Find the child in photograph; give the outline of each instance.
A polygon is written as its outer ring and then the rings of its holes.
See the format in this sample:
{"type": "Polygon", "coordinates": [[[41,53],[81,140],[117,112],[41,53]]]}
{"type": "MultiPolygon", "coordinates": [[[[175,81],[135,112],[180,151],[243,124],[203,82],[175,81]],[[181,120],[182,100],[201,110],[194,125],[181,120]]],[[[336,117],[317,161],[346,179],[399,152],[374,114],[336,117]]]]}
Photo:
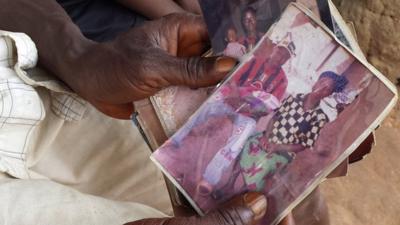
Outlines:
{"type": "Polygon", "coordinates": [[[202,176],[202,188],[198,190],[198,194],[206,195],[212,192],[214,186],[218,184],[224,171],[234,162],[240,153],[246,140],[255,132],[257,122],[260,118],[269,114],[279,107],[280,101],[271,94],[257,88],[257,87],[248,85],[244,86],[238,86],[234,83],[230,83],[222,88],[210,98],[206,105],[204,105],[196,116],[188,121],[170,140],[170,144],[178,148],[183,139],[188,135],[193,128],[208,121],[209,118],[222,117],[228,117],[232,122],[234,127],[225,145],[220,149],[216,153],[208,164],[202,176]]]}
{"type": "Polygon", "coordinates": [[[240,59],[246,52],[246,47],[238,42],[237,31],[234,27],[229,27],[227,30],[225,39],[227,42],[228,43],[223,53],[226,56],[232,57],[238,59],[240,59]]]}

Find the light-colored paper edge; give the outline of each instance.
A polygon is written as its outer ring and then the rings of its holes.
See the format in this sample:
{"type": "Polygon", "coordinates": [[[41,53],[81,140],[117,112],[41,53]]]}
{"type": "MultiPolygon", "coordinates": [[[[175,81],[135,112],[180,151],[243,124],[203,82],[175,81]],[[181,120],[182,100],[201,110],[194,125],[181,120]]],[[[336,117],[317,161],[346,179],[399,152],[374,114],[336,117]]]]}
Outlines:
{"type": "MultiPolygon", "coordinates": [[[[363,65],[375,76],[387,86],[391,92],[395,95],[395,98],[397,98],[397,89],[393,83],[392,83],[379,71],[364,58],[359,56],[359,54],[357,54],[353,53],[353,51],[343,44],[334,34],[323,22],[316,19],[314,15],[310,13],[308,9],[301,5],[296,3],[290,3],[288,7],[293,6],[300,10],[300,11],[305,13],[312,21],[316,23],[332,38],[351,55],[354,57],[363,65]]],[[[269,31],[267,34],[271,33],[269,31]]]]}
{"type": "MultiPolygon", "coordinates": [[[[162,126],[164,132],[168,137],[172,136],[174,132],[168,129],[168,127],[162,114],[160,105],[159,105],[157,100],[155,96],[150,96],[149,99],[152,104],[157,116],[159,119],[162,126]]],[[[204,57],[208,57],[212,56],[212,49],[208,50],[203,56],[204,57]]],[[[309,12],[313,13],[309,8],[305,7],[309,12]]],[[[350,45],[355,42],[352,40],[348,42],[351,42],[350,45]]],[[[268,30],[272,28],[273,26],[272,24],[268,30]]],[[[345,34],[346,38],[347,39],[348,39],[347,34],[345,34]]],[[[264,35],[268,34],[268,32],[267,31],[264,35]]],[[[187,121],[191,118],[189,117],[186,121],[187,121]]],[[[328,5],[329,9],[331,6],[328,5]]],[[[240,60],[240,62],[242,62],[244,61],[240,60]]],[[[245,59],[245,57],[241,58],[244,59],[245,59]]],[[[302,3],[298,3],[296,4],[300,4],[302,3]]],[[[217,88],[219,85],[218,83],[217,88]]],[[[221,82],[219,83],[224,83],[222,82],[221,82]]]]}
{"type": "MultiPolygon", "coordinates": [[[[337,38],[329,28],[321,21],[314,16],[311,10],[300,4],[291,2],[283,12],[282,15],[287,11],[289,7],[294,7],[305,14],[332,38],[338,45],[342,47],[362,65],[366,67],[371,73],[373,75],[387,87],[394,95],[392,99],[382,112],[377,118],[342,154],[342,155],[335,160],[331,165],[322,170],[325,171],[316,176],[315,181],[310,184],[303,193],[292,202],[277,218],[271,225],[276,225],[317,187],[325,178],[330,173],[347,157],[351,154],[388,115],[397,102],[398,96],[396,87],[381,73],[363,58],[355,54],[337,38]]],[[[150,158],[182,193],[199,215],[203,216],[206,215],[202,211],[186,191],[153,156],[153,153],[150,158]]],[[[277,22],[272,25],[267,33],[263,37],[251,52],[247,54],[240,63],[230,73],[221,83],[216,86],[218,87],[225,84],[231,79],[233,74],[242,67],[245,63],[249,61],[253,55],[254,50],[258,48],[261,43],[274,31],[276,25],[282,17],[278,17],[277,22]]],[[[205,107],[204,102],[188,120],[195,116],[205,107]]]]}
{"type": "Polygon", "coordinates": [[[186,191],[167,170],[164,166],[160,164],[156,158],[154,158],[153,153],[150,157],[151,161],[156,164],[157,167],[161,169],[161,170],[165,175],[179,190],[189,202],[191,205],[200,216],[204,216],[205,214],[198,206],[186,191]]]}
{"type": "Polygon", "coordinates": [[[365,60],[367,60],[360,46],[357,41],[356,37],[353,34],[343,18],[337,8],[331,0],[327,0],[331,15],[336,21],[339,27],[348,41],[351,47],[354,54],[359,56],[365,60]],[[348,37],[351,36],[351,38],[348,37]]]}
{"type": "Polygon", "coordinates": [[[352,152],[357,149],[362,142],[369,136],[382,121],[391,111],[391,109],[396,105],[396,100],[394,97],[388,105],[383,111],[371,125],[371,126],[360,135],[334,162],[329,165],[332,165],[325,168],[327,169],[323,169],[323,172],[316,176],[315,181],[310,184],[303,193],[284,210],[271,225],[276,225],[300,203],[311,193],[315,190],[324,179],[338,166],[348,157],[349,157],[352,152]]]}
{"type": "MultiPolygon", "coordinates": [[[[358,42],[358,36],[353,22],[351,21],[345,21],[336,6],[331,0],[327,0],[329,9],[331,13],[331,18],[332,16],[335,20],[337,24],[342,31],[346,39],[349,43],[351,47],[353,54],[357,55],[366,60],[367,60],[364,53],[361,48],[358,42]]],[[[377,144],[377,142],[375,132],[372,132],[372,133],[374,140],[371,151],[369,153],[362,156],[362,160],[367,158],[371,153],[373,153],[374,148],[377,144]]],[[[348,172],[347,172],[345,176],[347,176],[348,172]]]]}
{"type": "Polygon", "coordinates": [[[146,137],[142,137],[142,138],[146,138],[148,141],[149,148],[152,153],[158,149],[160,147],[157,142],[156,139],[153,134],[148,127],[147,123],[140,116],[136,117],[138,124],[146,137]]]}
{"type": "MultiPolygon", "coordinates": [[[[152,96],[149,98],[151,103],[158,118],[159,119],[162,126],[163,131],[166,135],[169,139],[170,138],[173,132],[172,132],[169,130],[167,125],[163,116],[160,108],[161,108],[157,102],[157,101],[154,96],[152,96]]],[[[172,87],[167,87],[170,88],[172,87]]]]}
{"type": "Polygon", "coordinates": [[[313,182],[307,187],[305,191],[290,204],[277,218],[271,225],[276,225],[313,191],[317,188],[322,181],[344,160],[368,137],[370,133],[374,131],[379,125],[389,114],[393,108],[396,104],[398,97],[397,90],[395,86],[382,74],[374,67],[370,64],[365,59],[354,53],[337,38],[322,22],[318,20],[311,14],[306,10],[304,10],[304,6],[295,3],[291,3],[288,7],[294,6],[302,12],[303,12],[314,22],[315,22],[336,41],[339,45],[343,47],[354,57],[363,65],[389,89],[394,95],[392,99],[382,112],[361,135],[357,138],[355,140],[336,160],[324,169],[323,169],[321,173],[315,177],[313,182]]]}

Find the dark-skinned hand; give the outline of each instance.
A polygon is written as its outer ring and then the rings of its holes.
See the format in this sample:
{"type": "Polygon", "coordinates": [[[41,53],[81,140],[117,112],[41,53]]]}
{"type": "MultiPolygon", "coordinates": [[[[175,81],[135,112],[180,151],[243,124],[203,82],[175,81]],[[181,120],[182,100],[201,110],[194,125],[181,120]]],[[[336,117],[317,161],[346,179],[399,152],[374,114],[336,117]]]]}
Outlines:
{"type": "Polygon", "coordinates": [[[176,2],[184,9],[190,12],[197,14],[201,14],[201,9],[198,0],[173,0],[176,2]]]}
{"type": "Polygon", "coordinates": [[[236,61],[230,58],[207,58],[197,57],[206,49],[208,42],[207,31],[202,19],[198,16],[187,14],[177,14],[168,16],[156,21],[152,21],[121,35],[115,40],[109,43],[101,44],[96,44],[76,61],[76,67],[66,73],[80,74],[79,80],[71,79],[66,81],[72,89],[89,101],[99,109],[108,115],[120,118],[127,118],[132,112],[132,101],[139,100],[153,95],[162,89],[172,85],[182,85],[194,88],[210,86],[219,82],[234,65],[236,61]]]}
{"type": "MultiPolygon", "coordinates": [[[[191,87],[200,87],[215,84],[231,70],[235,63],[232,59],[202,58],[198,57],[208,46],[208,39],[205,25],[199,17],[187,14],[183,15],[171,15],[160,20],[150,22],[121,35],[112,42],[101,44],[87,40],[56,1],[50,0],[33,1],[29,0],[0,0],[0,29],[16,32],[23,32],[29,35],[36,44],[39,54],[39,64],[62,80],[76,92],[87,100],[100,110],[108,115],[119,118],[128,118],[133,110],[132,101],[150,96],[162,88],[173,85],[187,85],[191,87]]],[[[371,150],[372,137],[370,142],[366,141],[354,157],[350,157],[350,161],[355,161],[362,158],[364,150],[371,150]]],[[[307,217],[314,211],[310,210],[300,215],[307,217]]],[[[185,219],[185,221],[208,221],[203,219],[192,219],[185,219]]],[[[165,219],[152,220],[162,224],[165,219]]],[[[289,216],[284,221],[293,221],[289,216]]],[[[180,219],[171,219],[173,224],[180,219]]]]}
{"type": "Polygon", "coordinates": [[[181,85],[196,88],[217,84],[233,67],[236,63],[235,59],[214,57],[208,58],[199,57],[209,46],[209,40],[206,27],[201,17],[191,14],[173,14],[154,21],[150,21],[119,36],[113,41],[106,43],[95,43],[85,38],[63,10],[55,1],[45,0],[34,2],[27,0],[18,0],[12,1],[0,0],[0,29],[27,33],[36,44],[39,52],[39,63],[67,84],[74,91],[104,113],[110,116],[123,119],[128,119],[133,111],[132,102],[138,100],[149,97],[164,88],[173,85],[181,85]]]}
{"type": "MultiPolygon", "coordinates": [[[[237,197],[225,204],[220,208],[202,217],[194,216],[182,217],[160,218],[146,219],[133,222],[124,225],[258,225],[260,221],[266,213],[267,205],[266,198],[262,194],[254,193],[249,193],[237,197]]],[[[289,215],[278,225],[294,225],[293,221],[289,215]]]]}

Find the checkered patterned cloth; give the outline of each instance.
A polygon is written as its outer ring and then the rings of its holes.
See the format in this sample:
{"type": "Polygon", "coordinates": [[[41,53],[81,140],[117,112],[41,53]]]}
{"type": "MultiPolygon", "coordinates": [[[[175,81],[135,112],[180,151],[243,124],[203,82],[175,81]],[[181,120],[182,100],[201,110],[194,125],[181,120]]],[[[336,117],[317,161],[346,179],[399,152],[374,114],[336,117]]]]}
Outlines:
{"type": "Polygon", "coordinates": [[[319,106],[311,110],[305,111],[303,104],[305,97],[302,93],[295,96],[289,96],[282,104],[274,118],[273,128],[269,140],[271,143],[280,144],[300,144],[307,148],[312,148],[319,135],[321,129],[329,121],[327,116],[319,106]]]}

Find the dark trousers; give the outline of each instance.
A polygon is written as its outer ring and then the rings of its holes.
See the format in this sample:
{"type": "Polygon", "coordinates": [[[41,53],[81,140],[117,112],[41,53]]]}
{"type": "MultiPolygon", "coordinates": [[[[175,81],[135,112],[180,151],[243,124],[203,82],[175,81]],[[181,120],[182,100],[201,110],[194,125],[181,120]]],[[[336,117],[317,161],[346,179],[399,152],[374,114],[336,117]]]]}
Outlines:
{"type": "Polygon", "coordinates": [[[146,19],[138,13],[126,8],[115,1],[105,0],[56,0],[64,9],[68,14],[74,23],[78,26],[85,37],[94,41],[101,42],[109,41],[115,38],[119,33],[124,32],[135,26],[142,24],[146,19]]]}

